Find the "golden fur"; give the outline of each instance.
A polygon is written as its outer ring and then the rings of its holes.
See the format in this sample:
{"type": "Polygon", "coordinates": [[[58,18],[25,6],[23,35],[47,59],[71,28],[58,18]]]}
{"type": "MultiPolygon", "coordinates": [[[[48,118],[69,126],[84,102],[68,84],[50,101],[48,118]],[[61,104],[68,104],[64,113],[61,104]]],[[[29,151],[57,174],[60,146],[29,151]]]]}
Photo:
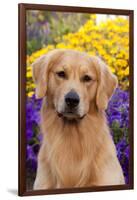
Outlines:
{"type": "Polygon", "coordinates": [[[108,102],[117,85],[117,78],[110,72],[108,68],[102,60],[96,57],[89,57],[86,53],[82,53],[72,50],[54,50],[39,58],[33,65],[33,77],[36,84],[36,94],[37,98],[43,98],[43,104],[41,110],[41,127],[43,135],[43,140],[38,157],[38,166],[35,183],[34,184],[34,189],[66,188],[106,185],[115,185],[124,184],[124,180],[123,173],[116,155],[115,146],[110,135],[106,120],[104,111],[107,107],[108,102]],[[81,119],[71,120],[62,119],[64,118],[58,116],[58,112],[61,112],[64,107],[64,96],[69,90],[74,89],[80,95],[80,103],[78,112],[80,117],[85,116],[81,119]],[[86,72],[92,76],[92,80],[88,82],[82,82],[81,78],[86,72]],[[56,72],[64,70],[67,74],[67,78],[65,80],[57,76],[56,72]]]}

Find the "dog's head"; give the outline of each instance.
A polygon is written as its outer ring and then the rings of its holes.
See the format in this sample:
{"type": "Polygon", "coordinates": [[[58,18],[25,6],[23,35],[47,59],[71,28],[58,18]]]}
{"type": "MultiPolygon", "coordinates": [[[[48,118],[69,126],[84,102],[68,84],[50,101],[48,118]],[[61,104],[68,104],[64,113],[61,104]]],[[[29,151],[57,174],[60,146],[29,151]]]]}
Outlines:
{"type": "Polygon", "coordinates": [[[84,53],[72,50],[60,50],[56,49],[41,57],[33,64],[33,78],[36,84],[36,98],[42,98],[47,95],[48,102],[56,111],[59,115],[71,120],[72,119],[76,119],[83,118],[89,111],[91,106],[94,104],[98,110],[105,110],[107,107],[108,101],[117,85],[117,79],[111,72],[104,62],[100,59],[96,57],[91,57],[84,53]]]}

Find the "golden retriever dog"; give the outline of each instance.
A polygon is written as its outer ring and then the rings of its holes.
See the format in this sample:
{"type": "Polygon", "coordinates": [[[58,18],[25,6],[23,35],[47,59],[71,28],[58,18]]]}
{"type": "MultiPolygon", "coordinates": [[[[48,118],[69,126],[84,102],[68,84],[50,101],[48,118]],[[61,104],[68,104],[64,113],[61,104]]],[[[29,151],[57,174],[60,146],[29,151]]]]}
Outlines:
{"type": "Polygon", "coordinates": [[[117,79],[102,60],[94,56],[90,56],[85,53],[73,50],[55,49],[38,59],[33,65],[33,78],[36,84],[36,98],[43,98],[43,102],[41,110],[41,127],[43,135],[43,139],[38,156],[38,165],[34,187],[35,190],[40,189],[66,188],[79,187],[86,187],[112,185],[119,185],[125,183],[123,173],[119,162],[117,158],[116,151],[105,116],[105,109],[107,108],[108,102],[114,91],[117,85],[117,79]]]}

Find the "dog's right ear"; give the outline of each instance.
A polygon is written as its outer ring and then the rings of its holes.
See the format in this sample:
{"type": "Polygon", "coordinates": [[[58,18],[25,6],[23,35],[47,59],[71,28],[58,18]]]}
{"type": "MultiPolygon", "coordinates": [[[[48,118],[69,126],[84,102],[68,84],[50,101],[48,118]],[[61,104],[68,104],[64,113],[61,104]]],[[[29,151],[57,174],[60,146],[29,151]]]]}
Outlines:
{"type": "Polygon", "coordinates": [[[36,97],[37,99],[42,98],[46,95],[47,87],[47,78],[48,74],[47,76],[48,72],[47,74],[48,68],[48,60],[46,58],[47,56],[45,55],[43,56],[42,56],[35,61],[32,65],[32,73],[33,79],[36,85],[36,92],[35,90],[36,97]]]}
{"type": "Polygon", "coordinates": [[[33,79],[36,85],[36,97],[37,99],[42,98],[46,95],[48,84],[48,77],[49,71],[51,67],[56,61],[58,59],[64,54],[64,50],[62,49],[55,49],[37,59],[32,65],[32,73],[33,79]]]}

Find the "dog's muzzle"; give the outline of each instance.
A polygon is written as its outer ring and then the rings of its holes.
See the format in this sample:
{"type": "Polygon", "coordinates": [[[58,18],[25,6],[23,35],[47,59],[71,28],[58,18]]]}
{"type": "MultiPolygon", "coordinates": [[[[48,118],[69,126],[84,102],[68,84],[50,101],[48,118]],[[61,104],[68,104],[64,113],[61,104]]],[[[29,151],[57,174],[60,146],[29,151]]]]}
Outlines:
{"type": "Polygon", "coordinates": [[[66,119],[71,120],[81,119],[85,116],[80,116],[78,110],[79,105],[80,101],[80,97],[79,96],[75,91],[71,90],[70,92],[66,94],[64,100],[65,102],[65,106],[63,112],[59,113],[58,114],[59,117],[62,117],[66,119]]]}

